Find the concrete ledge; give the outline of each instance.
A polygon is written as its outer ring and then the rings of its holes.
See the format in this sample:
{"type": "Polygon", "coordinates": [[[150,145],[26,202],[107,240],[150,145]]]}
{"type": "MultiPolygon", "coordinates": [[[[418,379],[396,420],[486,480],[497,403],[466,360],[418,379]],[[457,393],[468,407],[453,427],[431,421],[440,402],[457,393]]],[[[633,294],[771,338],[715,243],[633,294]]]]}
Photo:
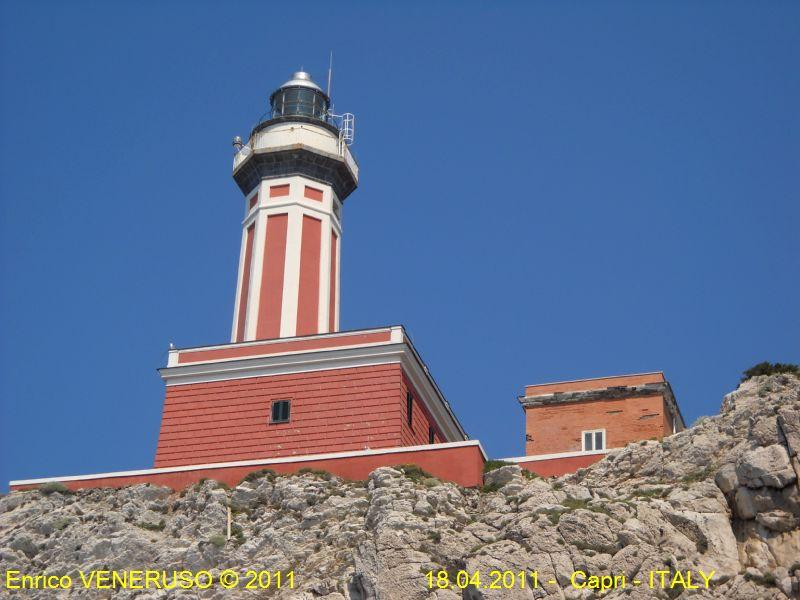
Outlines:
{"type": "Polygon", "coordinates": [[[262,469],[269,469],[282,474],[292,473],[304,468],[323,470],[347,479],[356,480],[366,479],[369,473],[379,467],[412,463],[442,480],[454,482],[465,487],[474,487],[482,484],[482,470],[487,457],[478,439],[467,441],[427,445],[265,459],[220,463],[204,464],[96,474],[10,481],[9,486],[12,491],[35,489],[41,484],[58,482],[73,490],[106,487],[118,488],[143,483],[166,486],[177,490],[205,479],[212,479],[236,486],[248,473],[262,469]]]}

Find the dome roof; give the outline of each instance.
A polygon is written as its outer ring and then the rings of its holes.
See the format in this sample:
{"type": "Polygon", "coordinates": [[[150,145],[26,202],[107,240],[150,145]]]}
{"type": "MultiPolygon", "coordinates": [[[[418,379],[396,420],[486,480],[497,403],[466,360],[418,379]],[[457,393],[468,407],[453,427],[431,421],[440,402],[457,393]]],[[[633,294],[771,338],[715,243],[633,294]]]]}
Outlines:
{"type": "Polygon", "coordinates": [[[279,89],[290,87],[304,87],[316,90],[322,92],[322,90],[313,80],[310,74],[304,71],[298,71],[293,74],[291,79],[281,85],[279,89]]]}

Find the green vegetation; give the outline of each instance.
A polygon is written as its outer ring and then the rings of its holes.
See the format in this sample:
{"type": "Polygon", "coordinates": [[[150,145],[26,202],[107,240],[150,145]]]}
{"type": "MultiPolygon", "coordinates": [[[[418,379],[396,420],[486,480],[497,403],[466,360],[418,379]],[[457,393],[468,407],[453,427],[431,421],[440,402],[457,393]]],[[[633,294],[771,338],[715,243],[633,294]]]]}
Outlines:
{"type": "Polygon", "coordinates": [[[493,483],[482,486],[481,491],[484,493],[493,493],[498,491],[503,486],[497,482],[493,482],[493,483]]]}
{"type": "Polygon", "coordinates": [[[554,525],[558,524],[562,515],[573,510],[581,509],[593,512],[607,515],[613,517],[613,515],[609,509],[602,505],[592,504],[587,500],[583,500],[572,498],[567,498],[561,502],[561,506],[557,506],[552,508],[543,508],[536,511],[538,514],[542,514],[546,516],[550,522],[554,525]]]}
{"type": "Polygon", "coordinates": [[[248,482],[254,481],[261,478],[266,477],[272,480],[277,476],[276,472],[271,469],[259,469],[261,470],[254,471],[246,475],[242,480],[243,482],[247,481],[248,482]]]}
{"type": "Polygon", "coordinates": [[[775,374],[788,373],[796,375],[800,378],[800,365],[788,363],[771,363],[767,361],[763,361],[744,371],[740,380],[743,382],[753,377],[761,375],[771,375],[775,374]]]}
{"type": "Polygon", "coordinates": [[[164,520],[160,520],[158,524],[156,524],[145,522],[138,522],[136,525],[141,528],[146,530],[153,531],[164,531],[166,524],[164,520]]]}
{"type": "Polygon", "coordinates": [[[744,573],[744,578],[749,581],[768,587],[776,587],[776,578],[772,573],[768,573],[763,575],[758,575],[747,572],[744,573]]]}
{"type": "Polygon", "coordinates": [[[231,528],[231,532],[234,539],[234,543],[238,546],[244,543],[245,539],[244,533],[242,527],[235,523],[232,523],[231,528]]]}
{"type": "Polygon", "coordinates": [[[497,469],[507,466],[512,466],[515,464],[506,461],[498,460],[489,460],[484,464],[483,471],[484,474],[497,469]]]}
{"type": "Polygon", "coordinates": [[[483,542],[479,544],[470,549],[468,554],[473,555],[479,552],[482,548],[490,543],[491,542],[483,542]]]}
{"type": "Polygon", "coordinates": [[[425,471],[416,464],[405,464],[394,467],[399,470],[409,479],[417,483],[421,483],[427,479],[435,479],[433,475],[425,471]]]}
{"type": "Polygon", "coordinates": [[[689,484],[707,479],[714,475],[717,469],[717,465],[712,464],[699,471],[694,472],[688,474],[681,478],[681,483],[685,484],[689,484]]]}
{"type": "Polygon", "coordinates": [[[307,468],[302,468],[297,471],[297,475],[310,474],[315,475],[327,481],[331,480],[334,476],[329,472],[324,470],[314,469],[306,467],[307,468]]]}
{"type": "Polygon", "coordinates": [[[208,540],[208,544],[209,543],[219,548],[223,547],[226,543],[226,537],[223,535],[218,534],[218,535],[211,536],[208,540]]]}
{"type": "Polygon", "coordinates": [[[589,505],[587,500],[583,500],[569,497],[560,502],[563,506],[570,510],[581,509],[587,509],[589,505]]]}
{"type": "Polygon", "coordinates": [[[59,482],[48,482],[38,486],[38,490],[45,495],[49,495],[55,492],[66,494],[70,494],[74,493],[66,487],[63,483],[59,482]]]}
{"type": "Polygon", "coordinates": [[[52,526],[55,531],[60,531],[64,529],[71,524],[72,520],[68,517],[61,517],[52,523],[52,526]]]}
{"type": "Polygon", "coordinates": [[[551,523],[554,526],[558,524],[560,520],[561,515],[569,510],[565,508],[548,508],[546,509],[539,509],[536,513],[545,515],[551,523]]]}
{"type": "Polygon", "coordinates": [[[592,504],[587,500],[583,500],[572,498],[567,498],[560,503],[569,510],[582,509],[611,516],[613,514],[604,505],[592,504]]]}
{"type": "Polygon", "coordinates": [[[670,490],[667,486],[666,488],[659,489],[655,488],[647,490],[638,489],[631,491],[631,497],[635,497],[639,499],[646,500],[653,498],[665,498],[669,494],[670,490]]]}
{"type": "Polygon", "coordinates": [[[205,483],[210,482],[213,484],[213,489],[219,489],[230,490],[230,487],[226,483],[218,481],[208,478],[202,478],[197,482],[196,486],[199,487],[203,486],[205,483]]]}

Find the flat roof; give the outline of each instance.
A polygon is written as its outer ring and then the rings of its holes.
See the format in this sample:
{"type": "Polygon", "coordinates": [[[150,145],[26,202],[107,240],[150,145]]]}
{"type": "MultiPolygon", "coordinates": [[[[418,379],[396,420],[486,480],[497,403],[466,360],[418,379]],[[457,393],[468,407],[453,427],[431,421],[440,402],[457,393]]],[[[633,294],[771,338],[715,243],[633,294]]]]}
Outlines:
{"type": "Polygon", "coordinates": [[[663,371],[616,375],[542,383],[533,384],[525,386],[525,395],[535,392],[546,394],[563,391],[584,391],[614,387],[618,385],[630,385],[634,380],[638,383],[658,383],[666,381],[663,371]]]}
{"type": "Polygon", "coordinates": [[[624,374],[605,376],[556,381],[525,385],[525,387],[531,387],[545,385],[551,385],[569,383],[574,383],[588,381],[594,381],[603,379],[618,378],[652,375],[664,375],[663,371],[655,371],[651,372],[644,372],[628,374],[624,374]]]}

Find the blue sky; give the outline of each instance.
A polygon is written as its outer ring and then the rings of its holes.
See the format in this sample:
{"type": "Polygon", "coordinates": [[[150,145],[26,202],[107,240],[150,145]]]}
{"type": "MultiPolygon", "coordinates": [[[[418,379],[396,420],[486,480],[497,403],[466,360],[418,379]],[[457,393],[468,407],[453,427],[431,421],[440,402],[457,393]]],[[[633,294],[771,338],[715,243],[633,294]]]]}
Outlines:
{"type": "Polygon", "coordinates": [[[231,178],[232,135],[245,135],[266,108],[268,94],[301,65],[323,81],[330,49],[336,54],[333,93],[336,108],[357,114],[355,152],[361,167],[361,186],[345,204],[342,267],[342,329],[403,323],[467,429],[495,457],[523,452],[523,419],[516,398],[529,383],[664,369],[688,421],[717,411],[722,395],[736,386],[741,371],[761,360],[800,362],[800,258],[798,191],[800,187],[800,4],[785,2],[414,3],[403,5],[307,3],[288,12],[264,3],[3,3],[2,7],[0,308],[0,490],[11,479],[150,467],[156,443],[164,390],[155,369],[165,364],[167,344],[202,345],[228,341],[232,313],[241,217],[240,193],[231,178]]]}

